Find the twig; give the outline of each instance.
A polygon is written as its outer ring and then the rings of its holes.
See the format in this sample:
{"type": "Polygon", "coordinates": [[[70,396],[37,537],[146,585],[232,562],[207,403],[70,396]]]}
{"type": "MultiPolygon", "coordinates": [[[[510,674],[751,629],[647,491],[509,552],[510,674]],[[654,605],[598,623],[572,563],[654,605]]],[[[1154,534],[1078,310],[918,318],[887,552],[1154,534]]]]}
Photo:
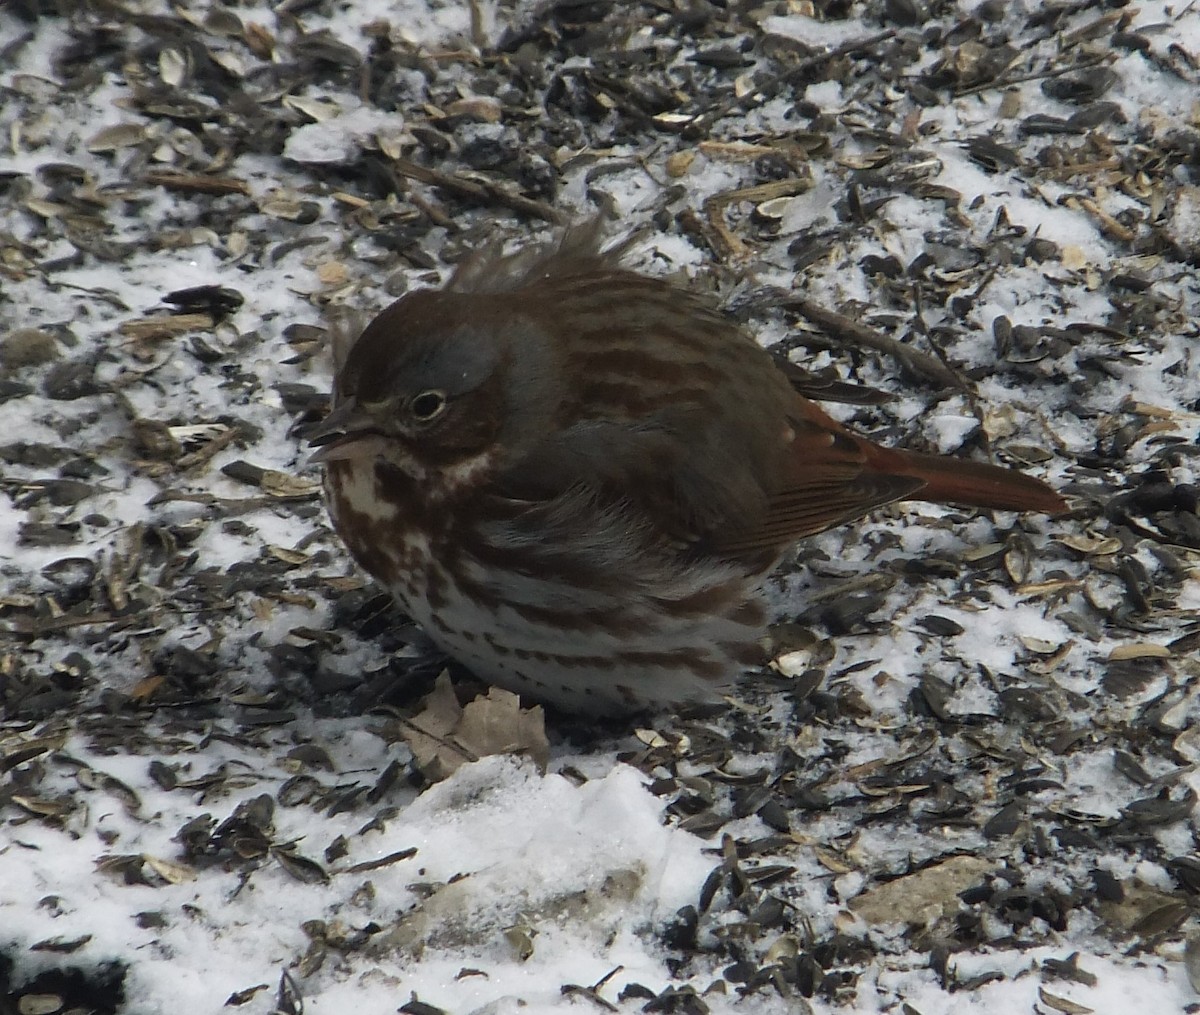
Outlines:
{"type": "Polygon", "coordinates": [[[235,194],[250,195],[250,185],[244,180],[230,177],[212,176],[171,171],[148,172],[144,178],[146,183],[170,189],[216,195],[235,194]]]}
{"type": "Polygon", "coordinates": [[[914,371],[937,384],[962,390],[966,387],[958,374],[933,356],[907,346],[849,317],[827,309],[799,296],[782,300],[782,306],[799,311],[807,319],[821,328],[831,337],[847,343],[867,347],[894,357],[914,371]]]}
{"type": "Polygon", "coordinates": [[[990,458],[993,453],[985,425],[985,416],[984,409],[974,391],[963,379],[950,363],[945,351],[930,330],[923,314],[923,305],[922,292],[919,280],[914,280],[911,289],[913,295],[915,327],[931,348],[937,361],[957,378],[957,387],[963,392],[973,414],[979,424],[983,448],[990,458]]]}
{"type": "Polygon", "coordinates": [[[480,756],[456,740],[450,735],[440,735],[424,728],[416,722],[410,719],[396,717],[399,723],[417,734],[426,738],[435,744],[462,757],[468,764],[480,761],[480,756]]]}
{"type": "MultiPolygon", "coordinates": [[[[923,315],[923,307],[922,294],[919,281],[914,281],[912,288],[914,307],[914,320],[916,330],[925,340],[933,351],[934,358],[951,374],[956,378],[956,386],[963,391],[982,424],[983,420],[980,406],[973,390],[949,361],[945,351],[933,336],[923,315]]],[[[901,344],[901,348],[910,348],[901,344]]]]}
{"type": "Polygon", "coordinates": [[[975,94],[995,88],[1004,88],[1012,85],[1035,80],[1052,78],[1076,71],[1087,69],[1109,61],[1111,58],[1107,53],[1066,66],[1047,70],[1026,73],[1006,78],[1000,78],[954,92],[956,98],[975,94]]]}
{"type": "Polygon", "coordinates": [[[13,619],[4,627],[0,628],[0,635],[19,637],[44,637],[45,635],[85,626],[100,625],[112,623],[128,625],[150,611],[152,606],[132,613],[118,615],[104,611],[91,614],[85,617],[68,615],[42,620],[18,617],[13,619]]]}
{"type": "Polygon", "coordinates": [[[896,36],[896,30],[888,30],[872,36],[848,42],[829,50],[808,57],[793,67],[769,79],[749,93],[729,101],[703,114],[698,114],[682,126],[683,137],[694,138],[706,133],[713,123],[735,111],[746,111],[775,94],[779,87],[832,59],[873,47],[896,36]]]}
{"type": "Polygon", "coordinates": [[[421,165],[401,156],[391,161],[399,175],[485,202],[490,201],[504,205],[517,212],[538,218],[556,225],[566,224],[561,213],[546,203],[527,198],[485,178],[450,174],[421,165]]]}
{"type": "Polygon", "coordinates": [[[1101,208],[1091,197],[1082,197],[1075,198],[1069,198],[1064,202],[1068,208],[1075,202],[1096,220],[1102,232],[1124,242],[1133,242],[1137,234],[1101,208]]]}
{"type": "Polygon", "coordinates": [[[723,243],[729,256],[738,258],[745,257],[749,252],[747,245],[732,233],[723,220],[724,211],[731,205],[741,201],[759,202],[779,197],[799,195],[812,188],[813,182],[810,174],[726,191],[707,198],[704,203],[704,209],[710,226],[723,243]]]}

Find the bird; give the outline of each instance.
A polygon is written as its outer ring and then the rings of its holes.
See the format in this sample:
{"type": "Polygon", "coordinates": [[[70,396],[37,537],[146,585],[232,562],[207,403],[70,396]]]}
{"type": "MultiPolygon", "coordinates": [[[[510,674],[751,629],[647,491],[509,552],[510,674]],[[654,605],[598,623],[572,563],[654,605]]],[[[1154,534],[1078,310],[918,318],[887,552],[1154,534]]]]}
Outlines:
{"type": "Polygon", "coordinates": [[[894,501],[915,500],[1021,512],[1063,513],[1067,502],[1048,485],[1017,471],[975,461],[884,447],[838,422],[798,389],[773,356],[705,293],[623,266],[627,243],[604,245],[600,228],[588,223],[510,254],[486,247],[463,259],[444,286],[407,292],[361,328],[334,329],[332,411],[309,434],[334,529],[359,565],[385,586],[439,648],[483,680],[565,712],[605,718],[721,700],[745,671],[762,663],[766,623],[763,582],[798,540],[853,520],[894,501]]]}

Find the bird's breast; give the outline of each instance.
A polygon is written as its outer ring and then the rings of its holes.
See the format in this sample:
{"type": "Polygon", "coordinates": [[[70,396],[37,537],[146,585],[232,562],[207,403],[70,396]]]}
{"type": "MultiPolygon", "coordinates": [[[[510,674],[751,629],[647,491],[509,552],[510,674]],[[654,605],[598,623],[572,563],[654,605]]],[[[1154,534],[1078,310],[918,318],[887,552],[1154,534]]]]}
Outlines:
{"type": "Polygon", "coordinates": [[[334,527],[358,563],[375,578],[390,586],[422,570],[431,556],[431,546],[445,520],[444,515],[433,528],[417,484],[410,478],[376,462],[353,460],[328,462],[325,480],[326,498],[334,527]]]}

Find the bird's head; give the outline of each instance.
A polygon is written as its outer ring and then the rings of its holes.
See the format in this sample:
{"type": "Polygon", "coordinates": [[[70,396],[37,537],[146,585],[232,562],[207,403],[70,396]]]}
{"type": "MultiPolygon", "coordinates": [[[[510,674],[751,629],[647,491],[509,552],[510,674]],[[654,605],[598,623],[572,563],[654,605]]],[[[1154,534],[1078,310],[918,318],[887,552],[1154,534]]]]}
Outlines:
{"type": "Polygon", "coordinates": [[[335,380],[332,412],[309,437],[318,449],[310,460],[319,462],[383,460],[417,479],[480,459],[498,437],[504,417],[506,353],[485,307],[465,294],[426,290],[406,295],[376,317],[356,339],[338,338],[345,348],[335,348],[335,380]]]}

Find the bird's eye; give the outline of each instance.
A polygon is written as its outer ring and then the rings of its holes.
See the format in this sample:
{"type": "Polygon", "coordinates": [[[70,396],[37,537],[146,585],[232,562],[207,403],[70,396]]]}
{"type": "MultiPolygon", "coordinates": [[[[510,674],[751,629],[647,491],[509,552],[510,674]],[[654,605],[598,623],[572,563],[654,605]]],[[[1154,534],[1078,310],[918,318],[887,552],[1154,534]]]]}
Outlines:
{"type": "Polygon", "coordinates": [[[435,390],[429,390],[417,394],[413,399],[411,405],[411,411],[416,420],[420,422],[430,422],[442,413],[447,405],[445,393],[435,390]]]}

